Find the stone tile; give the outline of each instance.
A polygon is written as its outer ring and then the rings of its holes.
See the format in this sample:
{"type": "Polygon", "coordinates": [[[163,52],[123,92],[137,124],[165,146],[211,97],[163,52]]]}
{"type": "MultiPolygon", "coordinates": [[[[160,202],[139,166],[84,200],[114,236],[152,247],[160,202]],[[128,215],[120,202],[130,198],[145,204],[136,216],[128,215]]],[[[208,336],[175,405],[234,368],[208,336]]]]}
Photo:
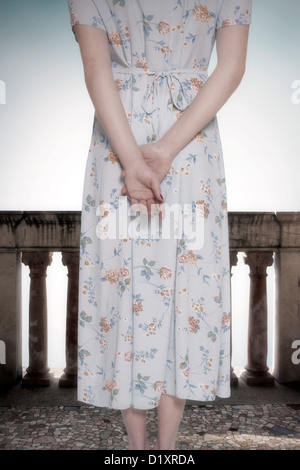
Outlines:
{"type": "MultiPolygon", "coordinates": [[[[288,406],[284,404],[248,405],[200,405],[196,404],[187,406],[180,428],[177,447],[180,450],[220,450],[224,449],[241,450],[251,449],[255,450],[300,449],[300,411],[297,406],[288,406]]],[[[18,449],[49,450],[72,449],[85,450],[112,449],[127,450],[128,442],[120,411],[83,406],[35,406],[25,407],[10,406],[0,408],[0,449],[14,450],[18,449]]],[[[156,410],[150,410],[147,415],[147,420],[149,439],[153,445],[157,432],[157,415],[156,410]]]]}

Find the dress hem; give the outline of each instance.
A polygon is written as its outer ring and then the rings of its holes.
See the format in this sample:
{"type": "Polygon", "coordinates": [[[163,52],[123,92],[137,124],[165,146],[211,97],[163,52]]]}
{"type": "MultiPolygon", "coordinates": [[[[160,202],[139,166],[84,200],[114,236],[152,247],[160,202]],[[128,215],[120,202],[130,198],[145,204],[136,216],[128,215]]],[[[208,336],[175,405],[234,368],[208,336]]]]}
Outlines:
{"type": "MultiPolygon", "coordinates": [[[[110,406],[107,404],[98,404],[94,402],[88,402],[78,399],[78,401],[88,406],[92,406],[98,408],[105,408],[115,410],[125,410],[131,408],[133,408],[137,410],[143,410],[145,411],[154,409],[158,408],[159,404],[151,406],[144,407],[134,406],[131,404],[127,406],[122,407],[120,406],[110,406]]],[[[221,393],[221,392],[215,396],[204,400],[192,397],[182,397],[177,395],[167,394],[170,396],[175,397],[189,401],[197,402],[203,404],[207,404],[215,402],[217,397],[218,398],[225,399],[230,398],[231,395],[230,390],[229,392],[221,393]]]]}

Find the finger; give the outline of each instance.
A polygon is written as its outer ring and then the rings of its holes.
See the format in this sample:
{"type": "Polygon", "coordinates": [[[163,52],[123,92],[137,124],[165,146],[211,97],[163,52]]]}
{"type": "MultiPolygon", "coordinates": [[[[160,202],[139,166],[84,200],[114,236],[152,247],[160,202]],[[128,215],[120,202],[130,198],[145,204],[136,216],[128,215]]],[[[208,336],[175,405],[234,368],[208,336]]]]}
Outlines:
{"type": "Polygon", "coordinates": [[[131,210],[134,212],[131,212],[131,215],[134,215],[134,213],[139,214],[141,214],[142,210],[142,207],[138,199],[133,198],[131,201],[131,210]]]}
{"type": "Polygon", "coordinates": [[[157,209],[156,206],[156,200],[153,198],[151,198],[147,200],[147,204],[148,212],[152,217],[154,215],[157,209]]]}
{"type": "Polygon", "coordinates": [[[159,182],[156,180],[152,180],[151,188],[153,192],[154,195],[159,202],[163,202],[164,201],[163,197],[161,193],[161,190],[159,182]]]}
{"type": "Polygon", "coordinates": [[[163,220],[165,217],[165,205],[163,204],[159,204],[159,217],[163,220]]]}
{"type": "Polygon", "coordinates": [[[127,187],[125,186],[123,186],[121,192],[121,194],[126,195],[128,191],[127,192],[127,187]]]}
{"type": "Polygon", "coordinates": [[[141,213],[146,215],[148,213],[147,202],[146,200],[140,200],[139,205],[140,205],[141,213]]]}

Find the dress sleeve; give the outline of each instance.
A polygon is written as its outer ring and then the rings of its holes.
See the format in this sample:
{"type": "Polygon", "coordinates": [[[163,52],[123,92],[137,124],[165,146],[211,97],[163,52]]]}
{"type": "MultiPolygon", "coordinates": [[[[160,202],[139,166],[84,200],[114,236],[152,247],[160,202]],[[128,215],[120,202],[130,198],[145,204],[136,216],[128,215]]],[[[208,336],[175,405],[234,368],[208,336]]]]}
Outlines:
{"type": "Polygon", "coordinates": [[[219,29],[223,27],[229,26],[240,25],[247,25],[251,23],[252,0],[223,0],[219,11],[216,28],[219,29]]]}
{"type": "Polygon", "coordinates": [[[98,28],[106,32],[106,28],[101,16],[97,2],[92,0],[67,0],[70,14],[70,21],[73,32],[75,36],[76,42],[77,40],[75,31],[74,26],[78,24],[86,25],[90,25],[98,28]]]}

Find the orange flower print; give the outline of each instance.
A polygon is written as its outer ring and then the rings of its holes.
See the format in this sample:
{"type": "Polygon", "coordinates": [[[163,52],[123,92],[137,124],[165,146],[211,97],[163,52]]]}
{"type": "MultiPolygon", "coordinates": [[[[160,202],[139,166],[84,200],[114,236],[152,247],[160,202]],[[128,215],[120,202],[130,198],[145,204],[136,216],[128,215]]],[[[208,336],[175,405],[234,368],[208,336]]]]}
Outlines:
{"type": "Polygon", "coordinates": [[[183,254],[178,257],[178,262],[184,264],[182,263],[187,263],[188,261],[188,256],[185,254],[183,254]]]}
{"type": "Polygon", "coordinates": [[[108,349],[108,344],[106,340],[102,339],[100,339],[99,343],[102,348],[108,349]]]}
{"type": "Polygon", "coordinates": [[[222,326],[230,326],[231,322],[230,314],[224,314],[222,318],[222,326]]]}
{"type": "Polygon", "coordinates": [[[199,320],[192,316],[190,316],[188,317],[189,325],[189,331],[192,333],[197,333],[199,330],[200,329],[199,320]]]}
{"type": "Polygon", "coordinates": [[[106,380],[104,385],[106,390],[110,393],[112,393],[113,389],[114,389],[119,386],[118,385],[117,381],[116,381],[112,379],[108,380],[106,380]]]}
{"type": "Polygon", "coordinates": [[[124,353],[124,357],[125,361],[130,362],[131,362],[132,358],[132,351],[126,351],[128,352],[124,353]]]}
{"type": "Polygon", "coordinates": [[[149,332],[145,335],[147,336],[154,335],[156,335],[157,332],[155,323],[152,322],[148,324],[147,332],[149,332]]]}
{"type": "Polygon", "coordinates": [[[204,143],[205,137],[203,133],[202,132],[201,130],[200,132],[196,134],[193,140],[196,142],[200,143],[204,143]]]}
{"type": "Polygon", "coordinates": [[[161,21],[157,26],[159,34],[163,35],[167,35],[168,34],[170,30],[170,26],[169,23],[165,22],[166,21],[161,21]]]}
{"type": "Polygon", "coordinates": [[[211,194],[211,190],[209,185],[208,184],[204,184],[204,181],[202,180],[200,180],[201,186],[202,184],[201,190],[205,192],[204,193],[209,195],[211,194]]]}
{"type": "Polygon", "coordinates": [[[138,302],[134,302],[133,307],[134,312],[138,312],[143,311],[143,306],[141,302],[139,300],[138,302]]]}
{"type": "Polygon", "coordinates": [[[172,272],[171,269],[170,269],[166,267],[161,267],[160,271],[159,272],[160,278],[165,280],[170,278],[172,276],[172,272]]]}
{"type": "Polygon", "coordinates": [[[107,155],[108,160],[113,164],[118,163],[120,163],[120,161],[117,155],[111,150],[110,149],[107,155]]]}
{"type": "Polygon", "coordinates": [[[164,382],[162,381],[156,381],[153,386],[154,390],[157,391],[162,391],[164,387],[164,382]]]}
{"type": "Polygon", "coordinates": [[[112,33],[108,34],[108,38],[111,44],[115,45],[116,46],[122,46],[122,40],[120,32],[118,30],[114,30],[112,33]]]}
{"type": "Polygon", "coordinates": [[[123,332],[121,335],[120,335],[124,342],[126,342],[131,343],[133,338],[133,336],[129,334],[125,335],[124,334],[123,332]]]}
{"type": "Polygon", "coordinates": [[[140,58],[136,61],[136,64],[135,64],[137,68],[140,68],[146,71],[147,69],[148,71],[148,65],[146,59],[147,58],[142,57],[140,58]]]}
{"type": "Polygon", "coordinates": [[[117,269],[108,269],[110,270],[106,270],[104,274],[104,278],[108,280],[110,283],[111,284],[116,284],[118,280],[119,274],[117,269]]]}
{"type": "Polygon", "coordinates": [[[128,268],[124,267],[122,267],[119,272],[120,274],[120,276],[124,277],[129,276],[130,272],[128,268]]]}
{"type": "Polygon", "coordinates": [[[115,82],[116,86],[118,91],[121,91],[124,83],[124,80],[120,79],[116,79],[115,82]]]}
{"type": "Polygon", "coordinates": [[[97,215],[101,217],[105,217],[109,215],[109,204],[106,202],[102,200],[101,200],[99,205],[97,209],[97,215]]]}
{"type": "Polygon", "coordinates": [[[87,402],[88,395],[89,394],[85,393],[84,392],[82,400],[83,402],[87,402]]]}
{"type": "Polygon", "coordinates": [[[190,78],[190,81],[192,85],[192,89],[198,92],[201,88],[203,84],[203,82],[196,78],[190,78]]]}
{"type": "Polygon", "coordinates": [[[222,214],[225,214],[227,211],[227,203],[224,201],[222,201],[221,206],[222,214]]]}
{"type": "Polygon", "coordinates": [[[172,53],[173,52],[172,48],[168,45],[161,47],[160,51],[166,56],[167,55],[172,53]]]}
{"type": "Polygon", "coordinates": [[[209,23],[211,19],[211,15],[206,5],[199,4],[199,5],[195,7],[193,13],[192,11],[192,15],[196,21],[203,23],[209,23]]]}
{"type": "Polygon", "coordinates": [[[209,214],[209,204],[204,202],[203,200],[200,200],[196,201],[196,213],[200,214],[202,217],[207,218],[209,214]]]}
{"type": "Polygon", "coordinates": [[[188,263],[191,264],[197,265],[198,261],[198,259],[194,252],[191,250],[189,250],[188,253],[188,263]]]}
{"type": "Polygon", "coordinates": [[[108,318],[107,317],[103,317],[100,319],[100,323],[101,331],[104,331],[106,333],[110,331],[110,323],[108,318]]]}
{"type": "Polygon", "coordinates": [[[160,296],[166,297],[170,297],[170,296],[173,291],[173,289],[163,289],[160,294],[162,295],[160,296]]]}
{"type": "Polygon", "coordinates": [[[192,300],[190,301],[194,303],[192,303],[192,308],[193,308],[198,312],[200,313],[203,312],[203,306],[199,304],[201,303],[197,302],[194,302],[194,300],[193,298],[189,299],[192,300]]]}

